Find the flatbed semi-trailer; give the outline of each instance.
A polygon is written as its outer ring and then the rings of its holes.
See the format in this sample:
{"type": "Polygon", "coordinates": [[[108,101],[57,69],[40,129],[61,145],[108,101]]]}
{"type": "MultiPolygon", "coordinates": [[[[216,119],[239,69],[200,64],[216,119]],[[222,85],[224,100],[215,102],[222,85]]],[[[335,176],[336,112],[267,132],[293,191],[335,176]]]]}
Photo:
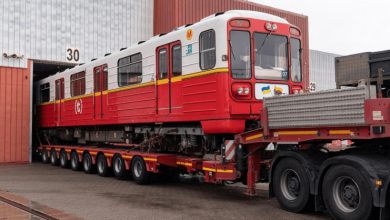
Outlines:
{"type": "Polygon", "coordinates": [[[355,220],[374,219],[389,219],[389,212],[390,153],[389,149],[390,133],[390,99],[382,98],[373,98],[367,86],[356,88],[268,98],[264,102],[261,121],[261,128],[236,135],[234,140],[226,140],[219,155],[207,155],[202,157],[188,156],[171,153],[151,152],[139,145],[122,145],[108,144],[104,147],[92,146],[73,146],[42,144],[39,148],[43,161],[77,170],[83,168],[85,172],[92,173],[94,166],[99,175],[106,176],[111,168],[115,177],[122,178],[129,171],[136,183],[145,184],[149,182],[151,175],[158,173],[179,173],[202,174],[206,183],[222,183],[226,181],[240,181],[247,185],[249,195],[256,195],[256,182],[269,182],[270,195],[276,197],[282,208],[294,212],[300,212],[311,208],[317,211],[327,211],[335,219],[355,220]]]}

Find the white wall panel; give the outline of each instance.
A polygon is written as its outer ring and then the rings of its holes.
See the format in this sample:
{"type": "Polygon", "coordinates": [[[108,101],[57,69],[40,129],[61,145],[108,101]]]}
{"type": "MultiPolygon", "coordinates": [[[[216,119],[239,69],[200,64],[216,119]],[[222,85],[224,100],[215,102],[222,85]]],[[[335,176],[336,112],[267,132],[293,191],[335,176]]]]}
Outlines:
{"type": "Polygon", "coordinates": [[[332,89],[336,89],[335,72],[335,57],[341,56],[340,55],[313,50],[310,50],[310,63],[309,78],[310,82],[315,82],[316,86],[316,91],[332,89]]]}
{"type": "Polygon", "coordinates": [[[105,53],[117,51],[121,48],[130,46],[138,41],[150,38],[153,34],[153,0],[0,0],[0,47],[1,53],[0,66],[26,67],[28,59],[34,59],[66,62],[66,47],[80,48],[80,63],[87,62],[93,58],[102,57],[105,53]],[[3,53],[11,54],[15,53],[24,55],[23,60],[4,58],[3,53]]]}

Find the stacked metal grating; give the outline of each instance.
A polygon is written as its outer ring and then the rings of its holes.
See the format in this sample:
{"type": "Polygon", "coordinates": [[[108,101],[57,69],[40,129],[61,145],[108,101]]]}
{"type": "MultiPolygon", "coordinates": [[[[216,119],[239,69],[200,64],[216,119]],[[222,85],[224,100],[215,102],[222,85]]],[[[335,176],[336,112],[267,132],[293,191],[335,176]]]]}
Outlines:
{"type": "Polygon", "coordinates": [[[269,128],[308,127],[329,126],[352,125],[360,125],[365,123],[364,116],[364,101],[370,97],[369,87],[365,86],[361,86],[353,88],[330,90],[304,94],[283,96],[276,96],[264,99],[264,105],[267,109],[269,128]]]}

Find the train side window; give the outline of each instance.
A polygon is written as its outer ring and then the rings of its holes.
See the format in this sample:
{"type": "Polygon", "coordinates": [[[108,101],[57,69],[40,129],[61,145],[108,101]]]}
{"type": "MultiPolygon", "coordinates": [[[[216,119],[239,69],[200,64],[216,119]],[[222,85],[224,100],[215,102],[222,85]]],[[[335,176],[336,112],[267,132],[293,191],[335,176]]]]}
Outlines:
{"type": "Polygon", "coordinates": [[[173,72],[172,73],[174,77],[182,75],[182,54],[181,45],[176,45],[172,47],[172,68],[173,72]]]}
{"type": "Polygon", "coordinates": [[[62,78],[55,81],[55,100],[57,100],[64,99],[64,95],[63,86],[61,86],[61,82],[62,83],[64,79],[62,78]]]}
{"type": "Polygon", "coordinates": [[[101,85],[100,79],[101,81],[100,74],[100,67],[96,67],[94,70],[94,92],[98,92],[101,91],[100,85],[101,85]]]}
{"type": "Polygon", "coordinates": [[[71,91],[71,95],[72,97],[81,95],[85,94],[86,86],[85,76],[85,72],[84,71],[82,72],[76,73],[72,75],[71,76],[71,83],[70,87],[71,91]]]}
{"type": "Polygon", "coordinates": [[[167,51],[166,49],[163,49],[159,50],[158,64],[159,66],[159,79],[166,79],[168,77],[167,64],[167,51]]]}
{"type": "Polygon", "coordinates": [[[103,73],[102,71],[103,77],[103,87],[102,89],[103,91],[108,89],[108,67],[106,64],[103,68],[103,73]]]}
{"type": "Polygon", "coordinates": [[[143,82],[142,81],[142,53],[138,53],[133,55],[119,59],[118,62],[118,85],[121,87],[139,83],[143,82]]]}
{"type": "Polygon", "coordinates": [[[213,30],[209,30],[202,32],[200,35],[200,49],[199,47],[200,55],[200,68],[203,70],[211,69],[215,67],[216,61],[216,48],[215,31],[213,30]]]}
{"type": "Polygon", "coordinates": [[[50,101],[50,83],[47,83],[40,85],[40,103],[42,103],[50,101]]]}

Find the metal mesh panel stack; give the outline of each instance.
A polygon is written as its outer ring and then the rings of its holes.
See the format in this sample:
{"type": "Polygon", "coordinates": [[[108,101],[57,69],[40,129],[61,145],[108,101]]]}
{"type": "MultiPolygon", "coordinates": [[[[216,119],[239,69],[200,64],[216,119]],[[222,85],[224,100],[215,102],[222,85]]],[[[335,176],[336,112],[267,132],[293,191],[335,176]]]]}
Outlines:
{"type": "Polygon", "coordinates": [[[364,101],[369,98],[369,90],[367,86],[359,86],[359,87],[343,89],[330,90],[304,94],[283,96],[276,96],[264,99],[264,106],[267,107],[268,114],[269,128],[275,128],[302,127],[333,126],[346,125],[357,125],[364,124],[364,101]]]}

